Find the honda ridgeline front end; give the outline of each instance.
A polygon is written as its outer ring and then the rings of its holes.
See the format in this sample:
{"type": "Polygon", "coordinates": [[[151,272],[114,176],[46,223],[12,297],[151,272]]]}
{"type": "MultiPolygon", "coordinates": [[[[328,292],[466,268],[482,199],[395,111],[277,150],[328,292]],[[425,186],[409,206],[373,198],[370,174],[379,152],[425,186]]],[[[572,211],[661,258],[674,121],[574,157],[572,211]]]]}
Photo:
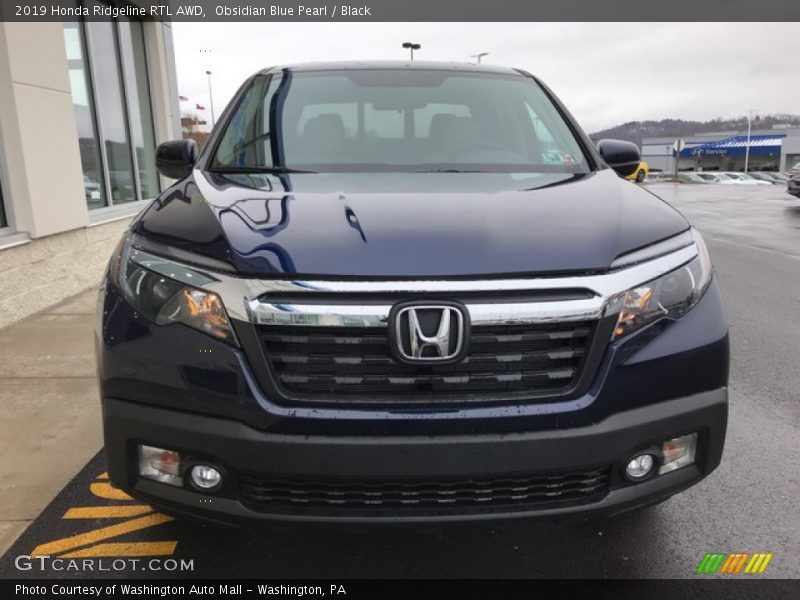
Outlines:
{"type": "Polygon", "coordinates": [[[640,165],[636,146],[614,140],[592,144],[548,88],[528,73],[514,69],[414,62],[301,65],[266,69],[250,78],[236,95],[200,153],[191,140],[164,143],[156,152],[160,173],[177,180],[136,218],[114,252],[101,290],[97,348],[109,477],[117,487],[166,511],[225,523],[255,520],[366,522],[429,521],[612,514],[656,503],[700,481],[719,465],[727,421],[728,334],[722,302],[704,240],[677,211],[645,189],[622,178],[640,165]]]}

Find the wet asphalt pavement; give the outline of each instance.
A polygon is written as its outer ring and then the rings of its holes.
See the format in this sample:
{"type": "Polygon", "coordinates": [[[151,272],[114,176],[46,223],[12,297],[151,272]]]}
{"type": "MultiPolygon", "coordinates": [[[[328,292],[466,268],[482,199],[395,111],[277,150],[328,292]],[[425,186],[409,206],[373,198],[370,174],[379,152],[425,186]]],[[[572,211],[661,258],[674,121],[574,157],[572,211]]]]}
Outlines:
{"type": "MultiPolygon", "coordinates": [[[[680,209],[707,238],[728,310],[732,345],[729,430],[722,466],[700,484],[654,508],[608,520],[583,523],[541,523],[519,522],[507,525],[454,525],[419,528],[360,528],[287,526],[248,530],[223,530],[176,522],[146,521],[140,529],[102,538],[119,544],[143,542],[162,545],[140,547],[174,558],[193,559],[194,577],[225,577],[348,578],[352,577],[633,578],[690,578],[706,552],[767,552],[775,554],[764,576],[800,578],[800,471],[797,462],[800,446],[800,201],[787,195],[783,186],[756,187],[655,184],[645,186],[680,209]]],[[[62,519],[69,508],[89,505],[128,506],[135,503],[118,498],[103,498],[102,485],[103,460],[100,454],[64,491],[0,562],[0,576],[88,576],[84,573],[52,572],[19,572],[13,567],[12,557],[44,544],[105,528],[117,519],[62,519]]],[[[164,576],[170,573],[137,572],[135,566],[131,575],[164,576]]]]}

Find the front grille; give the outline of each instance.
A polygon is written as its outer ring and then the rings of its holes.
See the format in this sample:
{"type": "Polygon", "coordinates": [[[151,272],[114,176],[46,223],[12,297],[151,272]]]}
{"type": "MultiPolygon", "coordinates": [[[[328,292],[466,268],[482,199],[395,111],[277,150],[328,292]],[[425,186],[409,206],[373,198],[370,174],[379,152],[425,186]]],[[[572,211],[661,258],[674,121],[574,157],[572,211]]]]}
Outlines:
{"type": "Polygon", "coordinates": [[[392,357],[387,327],[332,327],[261,325],[259,331],[274,383],[283,396],[291,400],[308,400],[325,403],[373,403],[383,401],[394,403],[494,401],[523,397],[559,398],[573,389],[585,364],[595,325],[594,321],[560,323],[472,326],[468,353],[462,361],[444,365],[418,365],[398,362],[392,357]]]}
{"type": "Polygon", "coordinates": [[[389,514],[398,515],[430,514],[459,512],[463,514],[486,512],[505,512],[563,507],[599,501],[607,495],[609,488],[609,468],[605,466],[578,470],[494,478],[444,481],[396,481],[302,480],[268,479],[252,476],[240,476],[240,498],[247,507],[258,512],[277,514],[335,514],[352,516],[389,514]]]}

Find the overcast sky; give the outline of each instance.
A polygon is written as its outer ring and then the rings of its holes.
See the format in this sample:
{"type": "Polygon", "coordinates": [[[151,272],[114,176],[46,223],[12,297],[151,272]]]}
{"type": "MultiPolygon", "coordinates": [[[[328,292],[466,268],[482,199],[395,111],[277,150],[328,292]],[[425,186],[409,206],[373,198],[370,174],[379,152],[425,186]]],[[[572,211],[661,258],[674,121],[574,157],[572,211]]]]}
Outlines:
{"type": "Polygon", "coordinates": [[[406,59],[408,55],[400,46],[406,40],[423,44],[416,59],[472,62],[468,55],[488,51],[485,63],[523,68],[542,78],[565,103],[588,133],[631,120],[674,118],[705,120],[719,116],[727,118],[745,115],[746,109],[755,108],[762,113],[800,113],[800,78],[798,74],[799,23],[641,23],[637,24],[571,23],[257,23],[173,23],[180,95],[189,96],[191,104],[209,104],[205,70],[212,70],[215,113],[219,114],[245,78],[262,67],[278,64],[323,60],[406,59]]]}

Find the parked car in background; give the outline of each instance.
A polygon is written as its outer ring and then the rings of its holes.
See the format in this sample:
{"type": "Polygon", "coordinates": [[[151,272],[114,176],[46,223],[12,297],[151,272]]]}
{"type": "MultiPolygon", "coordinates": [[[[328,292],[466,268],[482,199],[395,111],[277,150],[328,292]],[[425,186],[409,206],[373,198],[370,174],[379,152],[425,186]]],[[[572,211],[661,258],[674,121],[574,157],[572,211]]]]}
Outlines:
{"type": "Polygon", "coordinates": [[[643,182],[647,177],[649,170],[649,166],[647,162],[641,161],[635,172],[630,175],[626,176],[625,179],[638,182],[639,183],[643,182]]]}
{"type": "Polygon", "coordinates": [[[667,172],[656,172],[650,171],[647,177],[647,181],[658,181],[662,182],[666,181],[670,181],[674,179],[673,173],[667,172]]]}
{"type": "Polygon", "coordinates": [[[100,184],[89,176],[84,174],[84,184],[86,200],[90,203],[94,201],[101,201],[101,188],[100,184]]]}
{"type": "Polygon", "coordinates": [[[748,174],[754,178],[758,180],[762,181],[771,185],[779,184],[784,182],[772,176],[772,173],[762,172],[752,172],[748,174]]]}
{"type": "Polygon", "coordinates": [[[757,186],[772,185],[764,181],[761,181],[752,177],[745,173],[737,172],[724,172],[720,174],[728,177],[733,180],[735,184],[744,185],[757,186]]]}
{"type": "Polygon", "coordinates": [[[721,173],[716,172],[712,173],[708,172],[698,172],[697,175],[708,182],[712,183],[730,185],[735,185],[737,182],[731,178],[721,173]]]}
{"type": "Polygon", "coordinates": [[[699,184],[709,184],[713,182],[707,180],[701,177],[698,173],[692,172],[680,172],[678,175],[678,181],[682,183],[699,184]]]}
{"type": "Polygon", "coordinates": [[[800,174],[800,162],[798,162],[791,168],[790,173],[793,175],[800,174]]]}
{"type": "Polygon", "coordinates": [[[781,183],[787,183],[790,179],[790,177],[782,173],[776,172],[769,172],[767,174],[776,180],[781,183]]]}
{"type": "Polygon", "coordinates": [[[787,189],[788,193],[796,197],[800,197],[800,173],[798,173],[789,180],[787,184],[787,189]]]}

